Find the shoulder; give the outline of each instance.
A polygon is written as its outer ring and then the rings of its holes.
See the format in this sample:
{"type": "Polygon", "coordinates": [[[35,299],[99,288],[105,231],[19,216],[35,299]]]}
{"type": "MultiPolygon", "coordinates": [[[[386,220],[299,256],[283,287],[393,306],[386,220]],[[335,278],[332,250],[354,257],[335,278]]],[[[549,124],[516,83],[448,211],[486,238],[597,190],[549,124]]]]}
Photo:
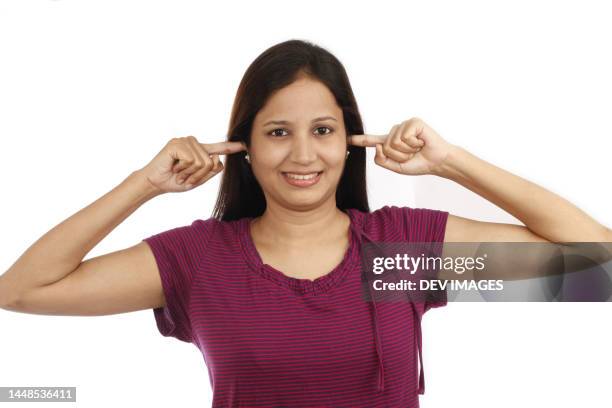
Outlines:
{"type": "Polygon", "coordinates": [[[226,222],[211,218],[206,219],[197,219],[186,225],[179,226],[148,236],[143,239],[150,247],[162,271],[184,271],[185,279],[191,279],[191,275],[207,256],[216,256],[219,250],[222,250],[235,241],[235,231],[237,227],[237,221],[226,222]]]}
{"type": "Polygon", "coordinates": [[[177,226],[154,234],[146,238],[147,241],[159,241],[168,244],[183,244],[192,242],[194,243],[199,241],[206,240],[213,234],[217,227],[218,221],[212,218],[207,219],[197,219],[186,225],[177,226]]]}
{"type": "Polygon", "coordinates": [[[194,220],[189,224],[178,226],[162,231],[146,237],[142,240],[147,242],[155,252],[177,255],[194,259],[204,253],[203,249],[207,247],[211,241],[221,236],[221,242],[226,237],[235,234],[236,226],[236,222],[232,222],[220,221],[212,217],[207,219],[198,219],[194,220]]]}
{"type": "Polygon", "coordinates": [[[362,218],[362,223],[367,232],[378,236],[382,240],[422,241],[423,242],[438,242],[443,241],[446,224],[449,213],[443,210],[424,208],[414,208],[406,206],[387,205],[370,213],[359,212],[358,217],[362,218]]]}
{"type": "Polygon", "coordinates": [[[246,218],[230,221],[222,221],[212,217],[207,219],[197,219],[186,225],[174,227],[165,231],[154,234],[153,237],[161,237],[171,239],[177,239],[189,241],[208,239],[215,235],[227,233],[236,232],[240,229],[240,225],[243,224],[246,218]]]}

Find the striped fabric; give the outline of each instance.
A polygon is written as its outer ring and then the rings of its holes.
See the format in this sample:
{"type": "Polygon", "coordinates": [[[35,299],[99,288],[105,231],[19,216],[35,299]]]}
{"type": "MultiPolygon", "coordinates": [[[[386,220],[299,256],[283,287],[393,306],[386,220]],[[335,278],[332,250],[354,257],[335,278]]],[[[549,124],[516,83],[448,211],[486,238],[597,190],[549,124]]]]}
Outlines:
{"type": "Polygon", "coordinates": [[[423,371],[419,375],[420,319],[429,308],[446,305],[446,299],[431,303],[394,302],[390,303],[367,302],[362,298],[360,249],[365,240],[376,242],[443,242],[448,212],[421,208],[386,206],[371,213],[350,209],[345,212],[351,217],[350,243],[342,261],[329,273],[313,281],[290,277],[262,262],[250,235],[250,217],[225,223],[214,219],[201,220],[145,238],[156,259],[166,300],[166,307],[154,309],[154,315],[160,334],[195,344],[203,354],[213,390],[213,407],[334,407],[368,408],[385,407],[419,407],[418,394],[424,392],[423,371]]]}

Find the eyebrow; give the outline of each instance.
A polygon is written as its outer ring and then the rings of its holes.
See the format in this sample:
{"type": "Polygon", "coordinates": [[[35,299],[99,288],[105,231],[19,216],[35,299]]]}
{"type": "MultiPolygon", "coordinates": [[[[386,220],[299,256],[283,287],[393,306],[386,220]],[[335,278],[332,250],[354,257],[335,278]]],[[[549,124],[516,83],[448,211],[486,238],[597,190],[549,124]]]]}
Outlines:
{"type": "MultiPolygon", "coordinates": [[[[262,126],[266,126],[270,124],[285,125],[291,124],[291,122],[283,120],[272,120],[263,124],[262,126]]],[[[311,123],[317,122],[319,121],[330,120],[337,121],[334,117],[330,116],[322,116],[324,117],[319,117],[312,120],[311,123]]]]}

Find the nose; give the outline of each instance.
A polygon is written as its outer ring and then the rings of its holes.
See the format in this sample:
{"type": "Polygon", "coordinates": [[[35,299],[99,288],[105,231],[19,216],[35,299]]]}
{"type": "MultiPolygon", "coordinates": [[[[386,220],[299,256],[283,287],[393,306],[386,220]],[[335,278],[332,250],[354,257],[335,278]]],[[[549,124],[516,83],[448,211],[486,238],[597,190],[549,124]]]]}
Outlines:
{"type": "Polygon", "coordinates": [[[316,161],[317,159],[317,154],[315,142],[312,136],[308,134],[300,134],[292,140],[291,150],[290,157],[291,161],[297,164],[307,166],[316,161]]]}

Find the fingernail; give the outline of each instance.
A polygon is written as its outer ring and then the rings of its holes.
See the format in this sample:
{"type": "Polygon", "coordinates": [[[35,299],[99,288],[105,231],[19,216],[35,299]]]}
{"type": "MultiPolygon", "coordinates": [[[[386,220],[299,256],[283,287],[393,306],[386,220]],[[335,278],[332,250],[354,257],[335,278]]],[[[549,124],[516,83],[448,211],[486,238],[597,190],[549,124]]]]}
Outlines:
{"type": "Polygon", "coordinates": [[[187,184],[184,186],[189,189],[193,187],[195,185],[191,183],[187,184]]]}

